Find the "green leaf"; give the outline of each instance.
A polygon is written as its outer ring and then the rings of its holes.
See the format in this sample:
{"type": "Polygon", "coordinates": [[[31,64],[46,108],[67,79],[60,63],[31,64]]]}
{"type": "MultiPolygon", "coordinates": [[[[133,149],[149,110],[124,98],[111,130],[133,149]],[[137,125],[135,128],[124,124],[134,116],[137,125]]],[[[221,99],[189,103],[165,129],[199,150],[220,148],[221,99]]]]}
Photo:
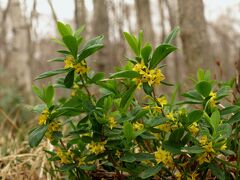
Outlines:
{"type": "Polygon", "coordinates": [[[78,45],[78,43],[75,37],[70,35],[66,36],[63,37],[63,42],[65,43],[67,47],[75,58],[77,57],[78,45]]]}
{"type": "Polygon", "coordinates": [[[65,87],[70,88],[71,88],[74,82],[74,69],[72,69],[67,75],[64,80],[64,83],[65,87]]]}
{"type": "Polygon", "coordinates": [[[153,88],[154,87],[152,87],[147,83],[145,82],[141,85],[143,85],[143,89],[146,94],[152,96],[153,88]]]}
{"type": "Polygon", "coordinates": [[[151,51],[152,53],[152,48],[151,44],[146,44],[142,50],[141,51],[141,55],[144,61],[144,63],[147,67],[150,59],[151,51]]]}
{"type": "Polygon", "coordinates": [[[103,79],[104,77],[104,73],[103,72],[99,72],[97,73],[92,77],[90,81],[92,82],[90,83],[94,83],[99,81],[103,79]]]}
{"type": "Polygon", "coordinates": [[[179,28],[178,26],[174,28],[169,35],[168,35],[164,41],[164,44],[170,44],[174,38],[175,38],[177,34],[180,30],[180,26],[179,28]]]}
{"type": "Polygon", "coordinates": [[[225,180],[225,173],[223,169],[222,169],[218,166],[216,164],[210,163],[209,165],[209,169],[210,168],[213,175],[220,180],[225,180]]]}
{"type": "Polygon", "coordinates": [[[200,110],[195,110],[191,112],[188,114],[188,121],[187,126],[193,124],[191,123],[197,122],[202,118],[203,114],[204,113],[200,110]]]}
{"type": "Polygon", "coordinates": [[[206,81],[202,81],[198,83],[195,87],[198,92],[205,97],[209,96],[209,95],[211,91],[212,87],[210,83],[206,81]]]}
{"type": "Polygon", "coordinates": [[[78,62],[79,62],[87,57],[91,55],[100,49],[103,48],[103,44],[96,44],[91,46],[90,46],[81,50],[78,56],[78,62]]]}
{"type": "Polygon", "coordinates": [[[204,152],[203,148],[197,145],[189,147],[185,147],[181,148],[181,152],[192,154],[199,154],[203,152],[204,152]]]}
{"type": "Polygon", "coordinates": [[[161,44],[163,45],[159,45],[155,50],[153,53],[152,58],[150,62],[150,69],[152,69],[156,67],[166,56],[177,49],[176,47],[169,44],[161,44]]]}
{"type": "Polygon", "coordinates": [[[181,140],[184,134],[184,128],[179,128],[175,130],[170,134],[169,139],[168,141],[173,144],[181,144],[181,140]]]}
{"type": "Polygon", "coordinates": [[[220,114],[218,110],[217,110],[213,112],[210,118],[211,121],[210,122],[214,129],[215,130],[216,130],[220,122],[220,114]]]}
{"type": "Polygon", "coordinates": [[[29,143],[30,147],[34,147],[38,146],[38,145],[41,141],[44,136],[46,131],[47,131],[48,127],[48,125],[44,125],[46,126],[40,126],[36,128],[32,131],[30,132],[29,137],[29,143]]]}
{"type": "Polygon", "coordinates": [[[64,62],[64,58],[56,58],[48,60],[48,62],[64,62]]]}
{"type": "Polygon", "coordinates": [[[131,163],[137,160],[134,156],[134,154],[128,153],[127,153],[122,157],[119,159],[122,161],[131,163]]]}
{"type": "Polygon", "coordinates": [[[149,178],[150,177],[158,173],[162,168],[162,164],[157,164],[156,166],[148,168],[139,174],[139,177],[143,179],[149,178]]]}
{"type": "Polygon", "coordinates": [[[94,45],[99,44],[103,44],[103,42],[104,36],[102,35],[100,36],[94,37],[94,38],[90,40],[86,43],[85,48],[87,48],[94,45]]]}
{"type": "Polygon", "coordinates": [[[240,110],[240,106],[232,105],[234,106],[229,106],[221,110],[220,113],[222,115],[226,115],[231,113],[235,113],[240,110]]]}
{"type": "Polygon", "coordinates": [[[60,22],[57,22],[57,27],[59,32],[62,37],[64,36],[71,35],[72,35],[72,33],[67,26],[60,22]]]}
{"type": "Polygon", "coordinates": [[[47,105],[49,108],[52,104],[52,103],[54,95],[54,89],[52,85],[50,85],[42,91],[44,91],[44,101],[47,105]]]}
{"type": "Polygon", "coordinates": [[[97,166],[96,168],[96,165],[82,165],[78,167],[81,169],[87,171],[92,171],[96,170],[97,166]]]}
{"type": "Polygon", "coordinates": [[[135,78],[140,76],[140,74],[138,72],[130,70],[123,70],[125,71],[120,71],[112,74],[110,77],[111,78],[135,78]]]}
{"type": "Polygon", "coordinates": [[[61,74],[68,72],[69,72],[70,69],[66,69],[62,68],[63,69],[59,69],[45,72],[39,75],[35,78],[35,80],[42,79],[56,75],[61,74]]]}
{"type": "Polygon", "coordinates": [[[46,101],[44,99],[44,95],[42,91],[40,90],[42,89],[40,89],[36,86],[34,84],[32,88],[34,92],[42,101],[46,101]]]}
{"type": "Polygon", "coordinates": [[[130,87],[124,94],[122,98],[120,103],[120,107],[124,109],[128,107],[129,106],[134,94],[135,88],[136,90],[137,85],[134,85],[130,87]]]}
{"type": "Polygon", "coordinates": [[[240,121],[240,112],[238,112],[232,116],[228,121],[229,124],[233,124],[240,121]]]}
{"type": "Polygon", "coordinates": [[[78,39],[81,38],[81,33],[84,31],[85,27],[83,24],[82,26],[81,26],[75,31],[74,36],[75,37],[78,39]]]}
{"type": "Polygon", "coordinates": [[[137,40],[134,36],[129,34],[130,33],[124,32],[124,34],[123,32],[124,36],[128,43],[131,48],[138,57],[140,53],[138,49],[138,44],[137,40]]]}
{"type": "Polygon", "coordinates": [[[142,29],[139,33],[138,38],[138,50],[140,53],[141,50],[143,38],[143,33],[142,29]]]}
{"type": "Polygon", "coordinates": [[[133,140],[135,137],[134,131],[133,127],[131,123],[127,121],[125,121],[123,127],[123,133],[125,138],[129,141],[133,140]]]}
{"type": "Polygon", "coordinates": [[[182,94],[183,97],[186,97],[191,99],[198,100],[202,101],[203,100],[203,96],[202,98],[201,94],[200,94],[195,90],[191,90],[193,91],[189,91],[187,92],[182,94]]]}

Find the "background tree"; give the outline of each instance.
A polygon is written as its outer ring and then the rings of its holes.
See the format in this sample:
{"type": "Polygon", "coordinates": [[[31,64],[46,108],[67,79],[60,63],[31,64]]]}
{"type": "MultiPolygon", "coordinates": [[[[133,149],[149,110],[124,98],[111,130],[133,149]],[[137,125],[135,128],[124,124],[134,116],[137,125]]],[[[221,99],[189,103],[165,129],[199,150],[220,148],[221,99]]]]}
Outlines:
{"type": "Polygon", "coordinates": [[[183,47],[184,56],[188,67],[188,74],[195,74],[195,73],[199,67],[207,68],[211,67],[213,63],[213,59],[211,46],[209,40],[206,21],[204,15],[204,6],[202,0],[194,1],[196,0],[178,0],[179,16],[179,22],[181,29],[181,36],[183,47]]]}

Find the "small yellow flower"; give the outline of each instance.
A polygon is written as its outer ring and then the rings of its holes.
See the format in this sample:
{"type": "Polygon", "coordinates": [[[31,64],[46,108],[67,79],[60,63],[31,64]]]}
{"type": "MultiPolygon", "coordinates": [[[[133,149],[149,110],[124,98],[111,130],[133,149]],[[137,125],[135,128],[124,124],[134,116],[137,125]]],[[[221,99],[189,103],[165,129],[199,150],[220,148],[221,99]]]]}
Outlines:
{"type": "Polygon", "coordinates": [[[216,151],[213,149],[212,142],[210,142],[208,143],[204,145],[203,144],[203,148],[204,148],[206,152],[210,153],[214,153],[216,151]]]}
{"type": "Polygon", "coordinates": [[[74,57],[71,55],[67,55],[64,61],[65,65],[64,69],[65,67],[65,69],[72,68],[73,68],[74,64],[74,57]]]}
{"type": "Polygon", "coordinates": [[[61,159],[61,163],[67,164],[71,163],[70,158],[66,152],[63,152],[59,147],[57,150],[57,156],[61,159]]]}
{"type": "Polygon", "coordinates": [[[165,124],[161,124],[157,126],[156,127],[156,128],[161,130],[165,132],[170,132],[171,130],[171,125],[168,123],[163,123],[165,124]]]}
{"type": "Polygon", "coordinates": [[[227,147],[226,143],[224,143],[220,148],[220,150],[225,150],[227,147]]]}
{"type": "Polygon", "coordinates": [[[89,69],[86,65],[82,63],[77,63],[79,64],[74,65],[75,72],[79,74],[83,74],[89,71],[89,69]]]}
{"type": "Polygon", "coordinates": [[[166,97],[167,96],[162,96],[156,99],[157,101],[162,107],[168,103],[166,97]]]}
{"type": "Polygon", "coordinates": [[[117,150],[115,154],[119,159],[121,156],[121,152],[117,150]]]}
{"type": "Polygon", "coordinates": [[[45,109],[45,111],[44,109],[38,119],[39,126],[40,125],[45,125],[47,122],[47,118],[48,120],[49,114],[50,114],[48,109],[45,109]]]}
{"type": "Polygon", "coordinates": [[[177,179],[178,180],[182,180],[182,173],[179,171],[175,173],[175,175],[177,179]]]}
{"type": "Polygon", "coordinates": [[[206,135],[205,135],[201,137],[199,141],[202,146],[206,144],[208,141],[208,139],[206,135]]]}
{"type": "Polygon", "coordinates": [[[134,79],[137,83],[140,88],[139,84],[143,83],[141,82],[145,82],[148,83],[151,87],[154,84],[160,84],[161,81],[165,79],[165,78],[160,69],[153,70],[155,69],[150,70],[144,65],[144,61],[142,59],[141,63],[138,63],[134,65],[133,70],[134,71],[138,72],[141,76],[141,78],[134,79]]]}
{"type": "Polygon", "coordinates": [[[192,173],[191,176],[192,177],[187,177],[187,180],[197,180],[198,173],[196,171],[192,173]]]}
{"type": "Polygon", "coordinates": [[[147,106],[145,106],[141,109],[146,110],[150,110],[151,108],[149,105],[147,106]]]}
{"type": "Polygon", "coordinates": [[[158,106],[156,106],[152,107],[153,114],[154,113],[161,113],[162,112],[162,108],[158,106]]]}
{"type": "Polygon", "coordinates": [[[205,152],[206,153],[201,154],[197,159],[197,161],[198,161],[200,165],[204,163],[205,162],[209,163],[211,159],[210,155],[209,154],[205,152]]]}
{"type": "Polygon", "coordinates": [[[136,131],[142,130],[144,127],[144,125],[142,123],[136,122],[134,123],[133,124],[133,129],[136,131]]]}
{"type": "Polygon", "coordinates": [[[77,158],[78,163],[78,167],[79,166],[87,164],[85,162],[86,157],[79,157],[81,158],[77,158]]]}
{"type": "Polygon", "coordinates": [[[216,92],[212,92],[208,95],[212,97],[209,99],[209,101],[211,107],[215,107],[216,105],[216,99],[217,97],[216,92]]]}
{"type": "Polygon", "coordinates": [[[188,130],[194,135],[192,136],[196,136],[198,134],[199,130],[198,126],[196,122],[193,123],[193,124],[188,127],[188,130]]]}
{"type": "Polygon", "coordinates": [[[95,153],[97,155],[104,152],[105,150],[105,146],[104,146],[107,142],[106,141],[100,142],[93,142],[93,140],[90,144],[89,143],[87,147],[91,153],[95,153]]]}
{"type": "Polygon", "coordinates": [[[134,71],[135,71],[142,75],[143,74],[144,74],[147,69],[148,68],[144,65],[144,61],[142,59],[141,63],[138,63],[134,65],[133,70],[134,71]]]}
{"type": "Polygon", "coordinates": [[[173,114],[173,112],[169,112],[171,113],[166,114],[166,117],[171,120],[173,121],[177,120],[176,119],[173,114]]]}
{"type": "Polygon", "coordinates": [[[110,128],[111,129],[115,127],[117,127],[117,122],[115,118],[111,116],[112,117],[108,117],[107,121],[108,119],[108,123],[110,128]]]}
{"type": "Polygon", "coordinates": [[[59,131],[60,127],[61,127],[61,123],[57,121],[54,121],[49,124],[47,132],[45,133],[45,137],[51,141],[54,140],[53,135],[52,137],[53,132],[59,131]]]}
{"type": "Polygon", "coordinates": [[[163,148],[159,147],[158,147],[156,152],[154,153],[155,157],[155,159],[158,164],[162,162],[166,167],[172,167],[173,163],[173,161],[172,154],[169,152],[161,149],[163,148]]]}

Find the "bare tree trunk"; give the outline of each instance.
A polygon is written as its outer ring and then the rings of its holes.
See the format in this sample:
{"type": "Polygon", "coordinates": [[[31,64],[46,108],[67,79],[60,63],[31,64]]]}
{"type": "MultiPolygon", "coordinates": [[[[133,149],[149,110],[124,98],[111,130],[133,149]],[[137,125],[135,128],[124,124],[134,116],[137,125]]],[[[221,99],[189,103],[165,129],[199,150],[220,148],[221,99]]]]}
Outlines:
{"type": "MultiPolygon", "coordinates": [[[[181,82],[184,78],[182,75],[184,74],[184,70],[185,71],[183,66],[184,62],[182,51],[178,51],[173,54],[174,58],[174,69],[175,75],[174,73],[175,78],[175,82],[181,82]],[[182,74],[181,76],[179,75],[182,74]],[[183,62],[180,62],[181,61],[183,62]]],[[[165,3],[167,7],[169,16],[169,21],[171,29],[175,28],[178,24],[178,20],[177,5],[177,0],[165,0],[165,3]]],[[[174,39],[173,44],[176,45],[180,50],[182,45],[180,37],[179,35],[174,39]]]]}
{"type": "Polygon", "coordinates": [[[75,0],[75,23],[77,28],[81,25],[86,25],[86,12],[85,1],[83,0],[75,0]]]}
{"type": "MultiPolygon", "coordinates": [[[[93,26],[92,24],[93,33],[95,36],[100,35],[104,35],[104,44],[109,44],[109,20],[108,15],[107,0],[95,0],[93,1],[94,5],[93,26]]],[[[106,65],[109,63],[108,48],[104,47],[106,48],[101,49],[96,55],[96,60],[97,70],[100,71],[109,71],[109,68],[112,68],[106,65]]]]}
{"type": "Polygon", "coordinates": [[[29,100],[30,100],[31,88],[31,71],[29,65],[28,43],[27,38],[28,40],[28,29],[27,31],[28,26],[27,26],[23,16],[20,4],[21,3],[17,0],[11,0],[9,12],[11,21],[13,37],[12,38],[12,49],[8,57],[12,71],[14,72],[16,83],[20,89],[20,91],[24,93],[28,99],[29,100]]]}
{"type": "Polygon", "coordinates": [[[148,41],[153,42],[154,38],[154,34],[152,26],[151,17],[150,5],[149,0],[135,0],[136,9],[137,15],[137,19],[138,27],[139,31],[141,28],[144,32],[145,39],[148,41]]]}
{"type": "Polygon", "coordinates": [[[50,7],[52,14],[54,20],[57,25],[57,23],[58,19],[56,14],[52,3],[51,0],[48,0],[48,3],[50,7]]]}
{"type": "Polygon", "coordinates": [[[2,11],[1,14],[1,20],[0,24],[1,22],[0,31],[0,61],[4,68],[5,67],[6,67],[8,63],[7,59],[8,49],[6,40],[7,28],[6,22],[8,13],[9,13],[10,6],[11,0],[9,0],[7,6],[4,10],[0,10],[2,11]]]}
{"type": "Polygon", "coordinates": [[[202,0],[178,0],[179,16],[180,25],[181,29],[181,36],[183,47],[184,54],[190,75],[196,74],[197,69],[201,67],[204,68],[211,68],[208,66],[212,66],[213,62],[213,58],[211,50],[210,43],[208,36],[206,22],[204,16],[204,6],[202,0]]]}
{"type": "Polygon", "coordinates": [[[161,17],[160,22],[162,31],[161,33],[161,37],[162,43],[164,41],[166,34],[165,22],[164,11],[164,3],[163,5],[164,1],[162,0],[160,0],[158,1],[159,5],[160,19],[161,17]]]}

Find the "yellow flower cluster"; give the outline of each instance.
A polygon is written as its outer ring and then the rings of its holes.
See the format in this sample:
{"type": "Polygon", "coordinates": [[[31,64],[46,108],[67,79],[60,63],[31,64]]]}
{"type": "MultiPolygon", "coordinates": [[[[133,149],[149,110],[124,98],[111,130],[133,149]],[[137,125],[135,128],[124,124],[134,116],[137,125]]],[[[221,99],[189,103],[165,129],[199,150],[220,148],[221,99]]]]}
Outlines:
{"type": "Polygon", "coordinates": [[[68,57],[67,55],[64,61],[65,65],[64,68],[66,69],[70,68],[74,68],[76,73],[81,74],[83,74],[89,71],[89,69],[84,61],[82,61],[79,63],[75,63],[74,57],[72,55],[68,55],[68,57]]]}
{"type": "Polygon", "coordinates": [[[107,142],[108,141],[104,141],[102,142],[91,142],[90,145],[89,143],[87,147],[91,153],[95,153],[97,155],[104,152],[105,150],[105,145],[107,142]]]}
{"type": "Polygon", "coordinates": [[[171,124],[169,123],[163,123],[165,124],[161,124],[157,126],[156,127],[156,128],[165,132],[170,132],[171,130],[171,124]]]}
{"type": "Polygon", "coordinates": [[[134,123],[133,124],[133,129],[136,131],[142,130],[144,127],[144,125],[142,123],[136,122],[134,123]]]}
{"type": "Polygon", "coordinates": [[[86,63],[82,61],[82,62],[75,65],[74,64],[75,72],[79,74],[83,74],[89,71],[89,69],[86,64],[86,63]]]}
{"type": "Polygon", "coordinates": [[[160,84],[165,78],[165,77],[162,73],[160,69],[156,69],[150,70],[145,66],[143,61],[142,59],[141,63],[138,63],[134,65],[133,70],[134,71],[138,72],[141,76],[141,78],[137,78],[135,79],[138,85],[140,85],[144,82],[147,82],[151,87],[154,84],[160,84]]]}
{"type": "Polygon", "coordinates": [[[48,120],[49,114],[50,114],[48,109],[45,109],[45,111],[44,109],[38,119],[39,126],[40,125],[45,125],[47,122],[47,118],[48,120]]]}
{"type": "Polygon", "coordinates": [[[56,121],[54,121],[49,124],[47,132],[45,133],[45,137],[49,139],[51,142],[53,139],[53,135],[52,137],[53,132],[59,131],[59,130],[61,126],[60,122],[56,121]]]}
{"type": "Polygon", "coordinates": [[[166,97],[167,96],[162,96],[158,98],[156,98],[157,101],[162,107],[168,103],[166,97]]]}
{"type": "Polygon", "coordinates": [[[161,149],[163,148],[159,147],[158,147],[156,152],[154,153],[155,157],[155,159],[158,164],[162,162],[166,167],[172,167],[173,165],[173,161],[172,154],[169,152],[161,149]]]}
{"type": "Polygon", "coordinates": [[[57,156],[61,159],[61,163],[66,164],[68,164],[72,162],[71,160],[72,152],[71,151],[65,152],[60,149],[59,147],[57,150],[57,156]]]}
{"type": "Polygon", "coordinates": [[[205,135],[201,137],[199,141],[202,146],[206,152],[210,153],[213,152],[214,153],[215,152],[213,148],[212,142],[208,142],[208,139],[206,135],[205,135]]]}
{"type": "Polygon", "coordinates": [[[115,128],[113,127],[117,127],[117,122],[115,118],[111,116],[107,118],[110,129],[115,128]]]}
{"type": "Polygon", "coordinates": [[[77,158],[78,163],[78,167],[79,166],[87,164],[85,162],[86,157],[79,157],[81,158],[77,158]]]}
{"type": "Polygon", "coordinates": [[[169,120],[175,121],[176,119],[174,116],[173,112],[168,112],[170,113],[166,114],[166,118],[171,119],[169,120]]]}
{"type": "Polygon", "coordinates": [[[208,95],[212,97],[209,99],[209,101],[211,107],[215,107],[216,105],[216,98],[217,96],[215,92],[212,92],[208,95]]]}
{"type": "Polygon", "coordinates": [[[196,122],[194,122],[194,123],[189,126],[188,125],[188,130],[193,134],[191,135],[196,136],[198,134],[199,130],[198,126],[196,122]]]}
{"type": "Polygon", "coordinates": [[[121,156],[121,152],[117,150],[115,154],[119,159],[121,156]]]}
{"type": "Polygon", "coordinates": [[[205,162],[209,163],[211,161],[213,153],[215,153],[215,150],[213,148],[212,142],[209,142],[207,136],[205,135],[201,137],[199,141],[201,145],[205,151],[205,152],[198,157],[197,161],[198,161],[200,165],[204,163],[205,162]]]}

